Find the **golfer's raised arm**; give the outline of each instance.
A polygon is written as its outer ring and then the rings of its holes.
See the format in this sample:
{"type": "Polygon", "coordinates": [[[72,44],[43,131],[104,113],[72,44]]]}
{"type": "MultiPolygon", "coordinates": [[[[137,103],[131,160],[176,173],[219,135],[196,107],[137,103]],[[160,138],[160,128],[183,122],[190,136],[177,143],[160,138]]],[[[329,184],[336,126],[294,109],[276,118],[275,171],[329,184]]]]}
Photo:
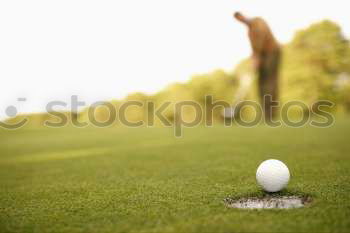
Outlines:
{"type": "Polygon", "coordinates": [[[234,15],[235,18],[239,21],[247,25],[248,27],[250,24],[250,19],[246,17],[239,12],[235,12],[234,15]]]}

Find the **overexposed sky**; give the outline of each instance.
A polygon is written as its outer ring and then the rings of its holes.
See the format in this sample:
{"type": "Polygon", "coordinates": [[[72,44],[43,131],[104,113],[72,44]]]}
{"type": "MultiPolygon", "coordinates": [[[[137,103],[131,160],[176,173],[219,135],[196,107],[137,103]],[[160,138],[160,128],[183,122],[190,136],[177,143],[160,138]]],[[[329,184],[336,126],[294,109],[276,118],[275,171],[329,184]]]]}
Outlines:
{"type": "Polygon", "coordinates": [[[68,101],[71,95],[76,94],[82,100],[90,104],[95,101],[121,98],[132,92],[139,91],[153,93],[176,81],[187,81],[193,74],[208,72],[219,68],[230,70],[242,59],[250,55],[250,49],[245,27],[232,19],[232,13],[238,10],[250,16],[262,16],[269,22],[277,38],[283,43],[289,42],[296,30],[323,19],[332,19],[341,25],[346,36],[350,36],[349,2],[344,0],[320,1],[232,0],[118,0],[111,1],[67,0],[54,1],[50,0],[12,0],[0,2],[0,77],[1,81],[0,102],[0,118],[5,116],[5,108],[10,105],[16,106],[20,112],[31,112],[44,111],[46,103],[51,100],[68,101]],[[24,97],[28,101],[18,102],[18,97],[24,97]]]}

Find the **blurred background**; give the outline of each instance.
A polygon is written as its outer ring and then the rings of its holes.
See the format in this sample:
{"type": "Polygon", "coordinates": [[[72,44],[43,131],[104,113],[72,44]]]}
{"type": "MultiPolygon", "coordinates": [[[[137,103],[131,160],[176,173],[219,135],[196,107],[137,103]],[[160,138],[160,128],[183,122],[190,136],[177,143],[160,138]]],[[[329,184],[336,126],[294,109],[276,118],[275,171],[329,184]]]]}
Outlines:
{"type": "MultiPolygon", "coordinates": [[[[238,10],[250,16],[261,16],[268,22],[278,40],[283,46],[283,59],[281,71],[280,91],[281,101],[302,100],[308,105],[318,100],[330,100],[337,104],[333,111],[343,115],[350,111],[350,21],[348,20],[347,3],[341,0],[315,2],[280,1],[234,0],[208,1],[190,0],[169,1],[152,0],[148,1],[49,1],[4,1],[0,3],[0,56],[2,89],[0,93],[0,119],[15,122],[29,114],[32,125],[41,125],[49,116],[44,113],[46,104],[50,101],[57,100],[69,102],[72,95],[78,95],[79,99],[86,102],[86,107],[82,107],[76,117],[86,122],[88,106],[96,101],[110,101],[117,107],[127,100],[152,101],[159,105],[165,101],[194,100],[204,105],[204,95],[213,95],[214,100],[224,100],[230,103],[234,101],[243,76],[254,76],[249,59],[251,50],[247,36],[246,28],[233,20],[232,13],[238,10]],[[8,120],[10,112],[8,106],[16,107],[18,113],[17,117],[8,120]],[[17,101],[24,97],[27,101],[17,101]]],[[[136,107],[127,112],[131,120],[144,119],[148,109],[136,107]]],[[[257,100],[256,86],[253,82],[244,98],[257,100]]],[[[102,121],[109,116],[104,108],[95,111],[96,117],[102,121]]],[[[173,119],[173,109],[170,105],[166,112],[167,119],[173,119]]],[[[214,116],[217,122],[222,121],[222,113],[218,109],[214,116]]],[[[69,111],[70,105],[65,108],[54,109],[60,111],[69,111]]],[[[184,113],[190,116],[193,112],[189,111],[184,113]]]]}

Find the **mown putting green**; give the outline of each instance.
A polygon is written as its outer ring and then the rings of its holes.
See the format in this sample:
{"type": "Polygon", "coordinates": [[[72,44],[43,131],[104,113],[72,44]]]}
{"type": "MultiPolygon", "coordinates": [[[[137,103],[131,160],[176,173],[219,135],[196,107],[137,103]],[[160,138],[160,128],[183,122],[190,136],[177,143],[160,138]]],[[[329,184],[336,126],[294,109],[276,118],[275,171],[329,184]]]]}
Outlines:
{"type": "Polygon", "coordinates": [[[178,139],[173,136],[173,130],[168,128],[140,129],[113,128],[109,129],[88,128],[84,129],[65,128],[61,129],[31,129],[0,132],[0,232],[182,232],[348,232],[350,228],[350,120],[340,120],[332,128],[322,129],[307,127],[295,129],[283,127],[274,129],[263,126],[247,129],[234,127],[228,128],[223,127],[186,129],[183,139],[178,139]],[[258,187],[255,180],[256,169],[260,162],[270,158],[280,159],[287,164],[291,173],[291,180],[287,188],[278,195],[299,196],[309,196],[313,201],[303,208],[283,210],[247,210],[227,208],[223,200],[227,198],[262,197],[264,193],[258,187]]]}

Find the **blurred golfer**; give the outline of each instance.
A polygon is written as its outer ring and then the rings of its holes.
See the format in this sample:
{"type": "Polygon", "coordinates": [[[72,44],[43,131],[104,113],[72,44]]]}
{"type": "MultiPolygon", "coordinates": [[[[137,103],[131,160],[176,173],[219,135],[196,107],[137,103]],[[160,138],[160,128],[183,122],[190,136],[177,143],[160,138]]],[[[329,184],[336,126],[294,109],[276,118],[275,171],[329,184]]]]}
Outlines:
{"type": "Polygon", "coordinates": [[[272,107],[272,101],[278,101],[278,77],[281,55],[281,51],[280,47],[268,25],[262,18],[248,18],[238,12],[234,14],[235,18],[247,26],[249,31],[248,35],[250,40],[253,53],[252,57],[254,66],[258,76],[259,94],[266,120],[271,120],[276,114],[276,108],[272,107]]]}

